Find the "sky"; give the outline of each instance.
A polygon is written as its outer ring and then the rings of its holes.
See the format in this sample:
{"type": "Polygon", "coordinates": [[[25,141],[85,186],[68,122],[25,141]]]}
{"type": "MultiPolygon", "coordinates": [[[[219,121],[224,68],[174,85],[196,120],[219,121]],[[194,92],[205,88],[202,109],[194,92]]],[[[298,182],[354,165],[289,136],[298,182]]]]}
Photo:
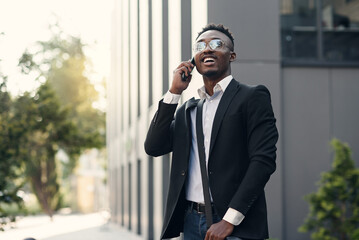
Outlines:
{"type": "Polygon", "coordinates": [[[54,15],[58,16],[60,24],[66,33],[76,36],[81,38],[84,43],[89,45],[85,53],[92,61],[94,73],[88,77],[98,87],[99,91],[105,91],[100,86],[99,82],[104,78],[108,78],[110,69],[110,41],[111,19],[113,0],[0,0],[0,71],[8,77],[7,87],[14,96],[34,89],[37,85],[27,76],[21,74],[18,66],[18,61],[25,49],[30,47],[37,41],[45,41],[49,39],[51,35],[48,26],[55,19],[54,15]]]}

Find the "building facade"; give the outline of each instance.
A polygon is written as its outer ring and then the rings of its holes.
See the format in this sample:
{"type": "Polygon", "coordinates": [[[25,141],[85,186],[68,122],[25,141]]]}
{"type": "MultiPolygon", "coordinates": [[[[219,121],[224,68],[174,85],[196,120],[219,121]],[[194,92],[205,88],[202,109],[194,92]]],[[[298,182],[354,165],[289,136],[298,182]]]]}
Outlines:
{"type": "MultiPolygon", "coordinates": [[[[308,212],[308,204],[303,200],[303,196],[314,191],[321,172],[329,170],[333,156],[329,143],[334,136],[350,144],[354,158],[359,164],[359,132],[355,126],[359,121],[359,98],[359,0],[269,0],[265,1],[223,0],[116,0],[114,6],[112,40],[112,59],[111,76],[108,82],[107,139],[109,163],[110,207],[113,221],[145,239],[159,239],[168,185],[171,155],[153,158],[145,154],[143,145],[149,124],[159,101],[168,89],[172,78],[172,72],[180,62],[191,58],[192,44],[198,32],[208,23],[222,23],[234,33],[237,61],[232,63],[232,74],[238,81],[249,84],[263,84],[269,88],[280,134],[278,149],[277,169],[266,186],[270,231],[270,237],[279,239],[302,240],[309,239],[309,234],[298,233],[298,228],[303,222],[308,212]]],[[[197,97],[196,91],[202,84],[202,78],[194,71],[191,84],[182,97],[182,102],[193,96],[197,97]]]]}

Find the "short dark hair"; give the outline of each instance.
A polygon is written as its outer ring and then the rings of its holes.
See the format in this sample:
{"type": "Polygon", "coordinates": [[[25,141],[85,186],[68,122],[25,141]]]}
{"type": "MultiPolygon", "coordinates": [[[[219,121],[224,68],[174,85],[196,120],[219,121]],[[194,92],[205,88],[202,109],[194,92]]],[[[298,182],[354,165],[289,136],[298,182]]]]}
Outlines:
{"type": "Polygon", "coordinates": [[[209,23],[211,24],[207,24],[198,34],[196,38],[196,40],[197,40],[199,36],[205,32],[210,30],[214,30],[219,31],[225,34],[231,41],[234,47],[234,38],[232,33],[230,32],[228,27],[226,27],[222,24],[217,24],[209,23]]]}

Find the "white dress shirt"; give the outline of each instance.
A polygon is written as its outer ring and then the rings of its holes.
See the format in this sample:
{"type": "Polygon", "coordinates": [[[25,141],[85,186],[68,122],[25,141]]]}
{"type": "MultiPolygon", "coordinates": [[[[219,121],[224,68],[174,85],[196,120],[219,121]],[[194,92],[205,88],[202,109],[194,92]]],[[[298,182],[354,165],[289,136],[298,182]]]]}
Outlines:
{"type": "MultiPolygon", "coordinates": [[[[211,136],[212,128],[215,115],[222,96],[227,87],[233,78],[231,74],[216,84],[213,90],[213,95],[211,96],[206,93],[204,85],[197,91],[201,99],[205,99],[203,106],[203,116],[202,120],[206,160],[206,164],[208,167],[208,160],[211,136]]],[[[192,142],[189,162],[188,179],[186,189],[186,199],[193,202],[204,203],[204,200],[202,183],[197,143],[196,124],[196,118],[197,108],[193,108],[190,113],[191,115],[192,142]]],[[[235,209],[229,208],[226,213],[223,219],[234,225],[239,225],[244,218],[244,215],[235,209]]],[[[169,104],[178,104],[181,95],[173,94],[168,91],[164,97],[163,102],[169,104]]]]}

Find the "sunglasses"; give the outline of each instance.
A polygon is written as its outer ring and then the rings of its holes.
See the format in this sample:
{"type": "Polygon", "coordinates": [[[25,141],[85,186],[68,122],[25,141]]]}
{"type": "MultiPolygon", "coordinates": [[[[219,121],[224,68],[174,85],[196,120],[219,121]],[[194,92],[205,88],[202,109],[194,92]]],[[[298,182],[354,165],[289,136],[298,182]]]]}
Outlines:
{"type": "Polygon", "coordinates": [[[206,48],[207,44],[211,50],[216,50],[221,48],[226,45],[225,44],[222,40],[218,39],[212,39],[208,44],[202,41],[200,42],[196,42],[193,46],[193,51],[195,54],[204,50],[206,48]]]}

